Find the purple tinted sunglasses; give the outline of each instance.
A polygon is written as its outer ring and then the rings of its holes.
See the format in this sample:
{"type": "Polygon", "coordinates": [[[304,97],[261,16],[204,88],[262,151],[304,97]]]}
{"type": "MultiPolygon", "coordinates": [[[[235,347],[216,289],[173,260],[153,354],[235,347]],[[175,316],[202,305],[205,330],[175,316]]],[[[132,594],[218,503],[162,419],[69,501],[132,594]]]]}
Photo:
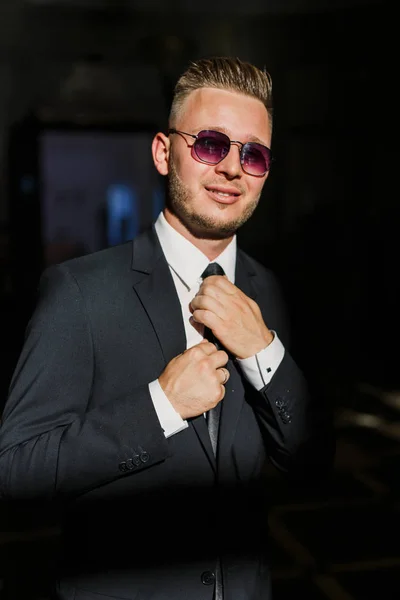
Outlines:
{"type": "Polygon", "coordinates": [[[192,148],[200,161],[211,165],[215,165],[219,163],[226,157],[230,150],[231,145],[235,144],[240,146],[240,160],[241,166],[244,172],[250,175],[260,177],[264,176],[270,169],[273,160],[271,150],[267,147],[261,144],[253,142],[244,143],[232,140],[224,133],[212,130],[202,130],[196,135],[181,131],[172,128],[168,130],[168,134],[178,134],[190,136],[195,139],[192,148]]]}

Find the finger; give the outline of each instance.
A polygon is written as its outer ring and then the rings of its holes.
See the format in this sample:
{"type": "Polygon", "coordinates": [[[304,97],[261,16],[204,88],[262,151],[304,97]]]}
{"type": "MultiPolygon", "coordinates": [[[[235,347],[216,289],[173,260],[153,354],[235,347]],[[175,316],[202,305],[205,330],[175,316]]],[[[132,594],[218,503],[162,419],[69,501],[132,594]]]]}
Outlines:
{"type": "Polygon", "coordinates": [[[193,314],[197,310],[207,310],[214,313],[222,318],[225,313],[225,307],[223,303],[215,297],[201,294],[194,297],[190,304],[190,309],[193,314]]]}
{"type": "Polygon", "coordinates": [[[210,359],[212,363],[212,367],[215,369],[218,369],[225,366],[227,363],[229,359],[228,354],[223,350],[217,350],[215,353],[210,356],[210,359]]]}
{"type": "Polygon", "coordinates": [[[229,370],[227,368],[223,367],[220,368],[216,370],[220,379],[220,383],[224,386],[227,382],[230,376],[229,370]]]}
{"type": "Polygon", "coordinates": [[[196,308],[208,308],[217,312],[219,316],[227,315],[227,310],[245,309],[247,307],[252,308],[253,301],[228,280],[209,285],[206,280],[202,285],[190,305],[191,312],[196,308]],[[218,304],[213,304],[208,301],[214,299],[218,304]]]}
{"type": "Polygon", "coordinates": [[[191,318],[195,322],[200,323],[205,326],[213,330],[219,326],[223,323],[223,319],[211,311],[202,309],[196,309],[193,314],[191,318]]]}
{"type": "Polygon", "coordinates": [[[188,357],[186,358],[191,361],[195,361],[203,359],[206,356],[210,356],[216,352],[216,346],[211,342],[205,339],[203,339],[197,344],[185,350],[184,355],[188,357]]]}
{"type": "Polygon", "coordinates": [[[225,276],[210,276],[203,281],[201,285],[199,290],[208,290],[211,294],[213,290],[216,294],[218,291],[222,291],[230,295],[240,292],[239,288],[229,281],[229,279],[225,276]]]}
{"type": "Polygon", "coordinates": [[[203,295],[213,297],[223,302],[227,295],[232,295],[231,287],[225,288],[217,281],[209,281],[208,279],[202,283],[195,297],[203,295]]]}

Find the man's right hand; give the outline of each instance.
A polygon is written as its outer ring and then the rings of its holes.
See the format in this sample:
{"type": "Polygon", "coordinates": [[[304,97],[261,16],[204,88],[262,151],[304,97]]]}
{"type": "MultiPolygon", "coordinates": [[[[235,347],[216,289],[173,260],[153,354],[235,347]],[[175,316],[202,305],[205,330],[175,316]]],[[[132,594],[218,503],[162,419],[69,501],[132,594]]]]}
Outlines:
{"type": "Polygon", "coordinates": [[[171,360],[158,379],[161,387],[174,408],[183,419],[199,416],[217,405],[223,398],[225,394],[225,389],[224,385],[229,377],[229,373],[225,366],[229,360],[226,351],[217,350],[216,346],[210,342],[203,340],[202,341],[171,360]]]}

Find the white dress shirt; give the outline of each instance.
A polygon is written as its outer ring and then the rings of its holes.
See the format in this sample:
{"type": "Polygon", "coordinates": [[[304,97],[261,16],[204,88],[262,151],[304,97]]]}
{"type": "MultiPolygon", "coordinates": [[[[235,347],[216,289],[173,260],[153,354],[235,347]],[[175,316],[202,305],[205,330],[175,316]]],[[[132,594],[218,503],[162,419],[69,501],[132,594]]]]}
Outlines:
{"type": "MultiPolygon", "coordinates": [[[[191,314],[189,308],[189,304],[198,291],[202,281],[201,275],[210,262],[204,254],[170,225],[161,211],[155,224],[155,229],[171,272],[181,306],[186,337],[186,347],[189,348],[197,344],[203,339],[203,335],[190,323],[191,314]]],[[[252,357],[236,360],[244,375],[253,386],[258,390],[262,389],[272,378],[283,358],[285,349],[274,331],[274,339],[267,347],[252,357]]],[[[175,410],[162,389],[157,379],[149,384],[149,389],[157,415],[166,437],[170,437],[189,426],[175,410]]],[[[225,249],[213,262],[218,262],[223,269],[230,282],[235,283],[235,273],[237,244],[236,235],[225,249]]]]}

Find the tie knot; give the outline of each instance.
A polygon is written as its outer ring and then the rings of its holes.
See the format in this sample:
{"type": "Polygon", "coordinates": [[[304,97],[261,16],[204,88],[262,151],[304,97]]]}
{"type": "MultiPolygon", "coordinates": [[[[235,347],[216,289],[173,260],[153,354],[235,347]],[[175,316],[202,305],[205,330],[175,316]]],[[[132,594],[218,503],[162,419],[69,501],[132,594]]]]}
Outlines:
{"type": "Polygon", "coordinates": [[[217,263],[213,262],[215,263],[210,263],[201,275],[202,279],[204,279],[210,276],[215,275],[225,275],[224,269],[217,263]]]}

